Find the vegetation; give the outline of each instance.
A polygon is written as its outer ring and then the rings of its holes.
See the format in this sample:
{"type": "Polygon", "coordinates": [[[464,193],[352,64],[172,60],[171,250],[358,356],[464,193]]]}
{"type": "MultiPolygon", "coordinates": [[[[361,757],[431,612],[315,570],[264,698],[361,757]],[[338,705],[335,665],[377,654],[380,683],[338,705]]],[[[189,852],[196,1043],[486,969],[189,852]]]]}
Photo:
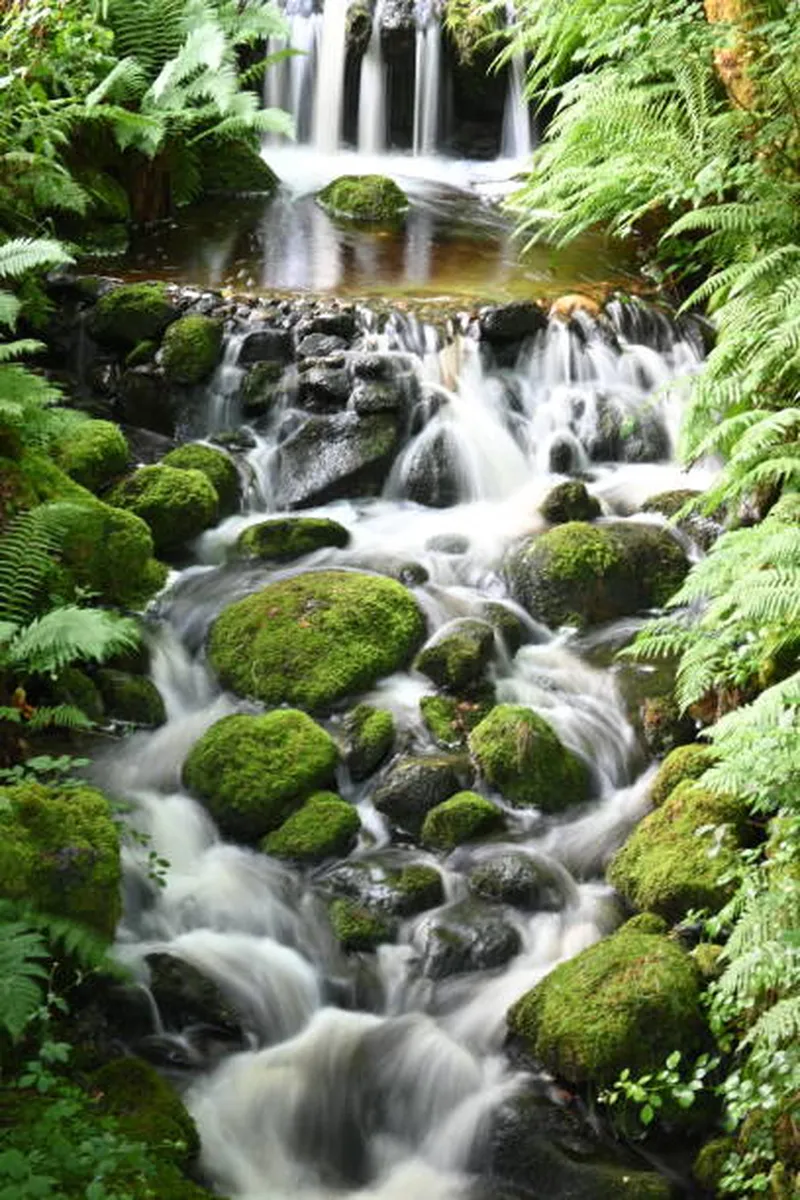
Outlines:
{"type": "Polygon", "coordinates": [[[376,175],[360,176],[342,176],[334,180],[319,192],[317,198],[321,206],[336,217],[369,224],[397,224],[403,220],[408,209],[408,198],[396,183],[387,177],[376,175]]]}

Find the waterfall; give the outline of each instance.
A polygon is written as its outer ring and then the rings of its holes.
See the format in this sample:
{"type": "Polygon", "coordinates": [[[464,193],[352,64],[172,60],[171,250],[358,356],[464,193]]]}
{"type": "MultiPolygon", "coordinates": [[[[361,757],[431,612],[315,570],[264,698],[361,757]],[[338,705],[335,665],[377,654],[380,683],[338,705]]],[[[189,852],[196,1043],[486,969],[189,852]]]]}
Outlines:
{"type": "Polygon", "coordinates": [[[418,27],[416,34],[413,152],[415,156],[432,154],[436,152],[438,135],[441,49],[441,31],[438,15],[433,11],[426,22],[418,27]]]}
{"type": "Polygon", "coordinates": [[[346,18],[350,0],[326,0],[321,27],[319,58],[314,106],[312,139],[315,149],[322,153],[335,153],[339,147],[343,118],[344,70],[346,47],[346,18]]]}
{"type": "Polygon", "coordinates": [[[501,157],[517,160],[528,158],[533,147],[533,140],[531,134],[531,119],[527,103],[524,97],[525,64],[523,55],[515,54],[509,62],[508,85],[504,110],[501,149],[501,157]]]}
{"type": "Polygon", "coordinates": [[[384,4],[382,0],[377,0],[373,16],[373,22],[369,45],[362,61],[359,92],[358,146],[359,153],[379,154],[384,151],[386,143],[386,73],[381,44],[381,22],[384,4]]]}

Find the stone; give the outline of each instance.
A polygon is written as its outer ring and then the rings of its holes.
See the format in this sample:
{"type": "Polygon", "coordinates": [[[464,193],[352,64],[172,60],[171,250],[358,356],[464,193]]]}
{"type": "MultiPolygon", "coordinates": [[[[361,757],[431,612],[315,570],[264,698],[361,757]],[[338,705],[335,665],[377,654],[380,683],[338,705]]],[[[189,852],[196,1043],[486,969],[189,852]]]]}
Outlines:
{"type": "Polygon", "coordinates": [[[355,846],[361,825],[356,808],[335,793],[318,792],[312,794],[299,809],[287,818],[280,827],[262,840],[261,847],[265,853],[304,864],[319,862],[327,858],[344,856],[355,846]]]}
{"type": "Polygon", "coordinates": [[[478,315],[479,332],[481,340],[491,343],[519,342],[547,328],[547,314],[536,304],[531,302],[517,301],[505,305],[482,308],[478,315]]]}
{"type": "Polygon", "coordinates": [[[317,194],[317,202],[332,216],[356,222],[393,225],[403,221],[409,206],[408,197],[396,183],[387,177],[378,175],[346,175],[335,179],[317,194]]]}
{"type": "Polygon", "coordinates": [[[423,929],[422,972],[426,977],[437,980],[456,974],[494,969],[504,966],[521,950],[521,939],[518,930],[501,916],[468,899],[448,908],[429,922],[423,929]]]}
{"type": "Polygon", "coordinates": [[[158,727],[166,722],[166,712],[163,699],[155,684],[147,677],[103,666],[95,673],[95,680],[103,701],[106,717],[150,728],[158,727]]]}
{"type": "Polygon", "coordinates": [[[444,690],[463,697],[485,685],[486,675],[494,650],[494,633],[490,624],[474,618],[459,618],[442,627],[419,653],[414,664],[415,668],[444,690]]]}
{"type": "Polygon", "coordinates": [[[199,442],[185,444],[169,452],[162,460],[162,465],[187,470],[199,470],[206,476],[216,491],[219,501],[219,512],[221,516],[227,516],[238,511],[241,505],[242,495],[241,481],[235,463],[231,457],[222,450],[199,442]]]}
{"type": "Polygon", "coordinates": [[[552,524],[560,524],[572,521],[590,521],[601,515],[602,510],[599,502],[588,491],[585,485],[579,481],[569,481],[557,485],[550,490],[538,510],[544,518],[552,524]]]}
{"type": "Polygon", "coordinates": [[[275,490],[277,504],[290,509],[326,503],[335,499],[374,495],[381,491],[400,443],[400,431],[394,413],[377,413],[362,417],[350,411],[329,415],[313,415],[279,447],[276,460],[275,490]]]}
{"type": "Polygon", "coordinates": [[[237,537],[236,548],[239,553],[267,561],[282,562],[292,561],[326,547],[343,548],[350,542],[349,531],[337,522],[327,518],[297,518],[274,518],[248,527],[237,537]]]}
{"type": "Polygon", "coordinates": [[[145,521],[151,532],[157,553],[174,554],[218,520],[219,498],[215,488],[205,473],[196,469],[185,469],[164,465],[156,465],[141,468],[115,486],[109,497],[111,505],[131,511],[145,521]]]}
{"type": "Polygon", "coordinates": [[[244,335],[239,351],[238,364],[242,367],[266,361],[282,364],[290,363],[294,356],[293,338],[290,331],[273,327],[259,327],[251,330],[244,335]]]}
{"type": "Polygon", "coordinates": [[[534,806],[545,812],[558,812],[588,799],[589,781],[587,769],[580,759],[565,747],[546,720],[525,706],[497,705],[470,734],[469,746],[486,782],[512,804],[518,806],[534,806]]]}
{"type": "Polygon", "coordinates": [[[164,337],[161,353],[161,362],[166,382],[187,386],[200,384],[211,375],[220,359],[224,328],[221,320],[200,315],[182,317],[170,325],[164,337]]]}
{"type": "Polygon", "coordinates": [[[122,285],[102,295],[90,313],[87,329],[95,340],[114,349],[128,351],[144,340],[159,340],[169,324],[181,315],[171,301],[165,285],[158,283],[139,283],[122,285]]]}
{"type": "Polygon", "coordinates": [[[559,909],[561,905],[561,896],[552,876],[545,870],[540,862],[521,850],[517,851],[504,851],[482,860],[470,871],[468,879],[471,892],[483,900],[505,904],[527,911],[535,911],[543,909],[559,909]]]}
{"type": "Polygon", "coordinates": [[[366,704],[362,704],[346,713],[343,724],[345,738],[344,761],[354,782],[359,782],[372,774],[391,753],[395,737],[394,719],[391,712],[378,709],[366,704]]]}
{"type": "Polygon", "coordinates": [[[496,805],[475,792],[462,790],[428,811],[422,826],[421,839],[423,844],[435,849],[448,851],[465,842],[475,840],[496,832],[504,827],[503,813],[496,805]]]}
{"type": "Polygon", "coordinates": [[[418,834],[429,811],[438,804],[467,787],[472,782],[473,774],[469,761],[464,755],[431,755],[401,758],[392,767],[372,797],[376,809],[385,815],[396,825],[414,835],[418,834]]]}
{"type": "Polygon", "coordinates": [[[110,421],[88,419],[77,424],[58,440],[52,452],[55,459],[69,476],[91,492],[98,492],[126,470],[129,457],[129,448],[125,436],[116,424],[110,421]]]}

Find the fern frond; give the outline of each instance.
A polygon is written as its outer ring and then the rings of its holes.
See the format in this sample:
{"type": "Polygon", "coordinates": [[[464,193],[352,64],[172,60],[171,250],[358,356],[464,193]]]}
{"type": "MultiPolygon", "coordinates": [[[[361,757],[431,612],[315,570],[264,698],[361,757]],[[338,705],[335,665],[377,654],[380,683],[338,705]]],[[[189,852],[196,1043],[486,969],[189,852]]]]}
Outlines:
{"type": "Polygon", "coordinates": [[[3,660],[10,669],[31,674],[53,674],[73,661],[101,661],[124,650],[132,649],[139,644],[139,632],[135,622],[98,609],[83,609],[76,606],[64,606],[50,611],[18,631],[3,648],[3,660]]]}

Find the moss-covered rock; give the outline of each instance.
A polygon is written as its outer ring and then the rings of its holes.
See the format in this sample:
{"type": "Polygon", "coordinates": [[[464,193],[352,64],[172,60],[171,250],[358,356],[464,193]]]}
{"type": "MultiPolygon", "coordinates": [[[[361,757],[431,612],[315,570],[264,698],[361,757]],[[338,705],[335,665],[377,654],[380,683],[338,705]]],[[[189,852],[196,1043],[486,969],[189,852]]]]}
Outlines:
{"type": "Polygon", "coordinates": [[[225,516],[238,511],[241,501],[241,482],[233,459],[223,450],[201,443],[188,443],[169,452],[161,461],[161,465],[184,470],[197,470],[203,473],[213,486],[219,499],[219,514],[225,516]]]}
{"type": "Polygon", "coordinates": [[[161,362],[167,382],[182,385],[194,385],[200,383],[211,375],[220,358],[223,334],[223,323],[220,319],[199,315],[190,315],[173,322],[167,329],[162,345],[161,362]]]}
{"type": "Polygon", "coordinates": [[[719,1194],[719,1184],[726,1167],[727,1161],[735,1149],[735,1140],[730,1137],[721,1136],[712,1139],[704,1144],[696,1155],[692,1168],[692,1174],[699,1185],[710,1195],[715,1196],[719,1194]]]}
{"type": "Polygon", "coordinates": [[[334,741],[304,713],[286,708],[261,716],[233,715],[216,722],[193,746],[184,764],[183,777],[186,786],[204,801],[223,832],[253,842],[274,830],[314,792],[332,782],[338,754],[334,741]]]}
{"type": "Polygon", "coordinates": [[[356,808],[334,793],[320,792],[313,794],[298,811],[292,814],[281,826],[262,841],[261,848],[268,854],[301,862],[316,862],[329,857],[345,856],[355,844],[360,826],[359,817],[356,808]]]}
{"type": "Polygon", "coordinates": [[[662,606],[677,589],[688,571],[688,561],[682,549],[668,532],[659,526],[629,522],[610,523],[598,526],[571,521],[525,542],[510,554],[504,567],[513,596],[535,618],[553,628],[567,624],[582,626],[608,621],[649,608],[662,606]]]}
{"type": "Polygon", "coordinates": [[[417,836],[428,813],[433,807],[471,785],[474,775],[467,755],[434,755],[402,757],[394,764],[372,796],[374,807],[389,818],[394,825],[417,836]]]}
{"type": "Polygon", "coordinates": [[[724,963],[721,959],[723,947],[714,943],[700,942],[690,953],[696,963],[704,980],[708,983],[718,979],[722,974],[724,967],[724,963]]]}
{"type": "Polygon", "coordinates": [[[119,350],[129,351],[139,343],[146,340],[159,340],[170,323],[178,318],[179,312],[171,302],[165,285],[158,283],[139,283],[120,286],[108,292],[100,298],[91,313],[89,320],[89,332],[98,342],[119,350]]]}
{"type": "Polygon", "coordinates": [[[650,787],[649,796],[654,808],[662,805],[677,785],[687,780],[697,781],[705,772],[711,768],[716,760],[713,750],[709,746],[696,743],[677,747],[668,754],[661,764],[650,787]]]}
{"type": "Polygon", "coordinates": [[[129,456],[128,444],[119,427],[110,421],[88,419],[73,427],[58,443],[54,450],[54,456],[59,464],[70,477],[92,492],[97,492],[125,471],[129,456]]]}
{"type": "Polygon", "coordinates": [[[96,683],[102,697],[106,715],[114,719],[148,727],[158,727],[166,722],[166,712],[163,699],[155,684],[147,677],[109,668],[103,668],[96,672],[96,683]]]}
{"type": "Polygon", "coordinates": [[[424,844],[436,849],[449,850],[462,843],[490,834],[503,827],[504,821],[502,811],[494,804],[475,792],[463,791],[434,807],[427,815],[422,826],[421,839],[424,844]]]}
{"type": "Polygon", "coordinates": [[[737,887],[731,873],[737,862],[737,849],[746,824],[746,810],[737,798],[714,794],[690,779],[675,787],[662,805],[643,819],[609,864],[607,879],[635,908],[652,911],[673,923],[681,920],[691,908],[718,911],[737,887]]]}
{"type": "Polygon", "coordinates": [[[564,747],[547,721],[524,706],[499,705],[470,733],[469,746],[487,783],[511,803],[518,806],[532,805],[546,812],[557,812],[587,799],[589,787],[588,773],[583,763],[571,752],[564,747]]]}
{"type": "Polygon", "coordinates": [[[158,1153],[180,1167],[195,1159],[199,1151],[199,1137],[193,1120],[175,1091],[150,1064],[139,1058],[126,1057],[113,1060],[92,1074],[91,1081],[101,1111],[116,1118],[122,1131],[132,1139],[158,1147],[158,1153]]]}
{"type": "Polygon", "coordinates": [[[453,696],[439,695],[423,696],[420,701],[420,709],[423,721],[434,739],[439,746],[446,749],[456,749],[466,746],[468,734],[488,715],[494,705],[494,693],[492,688],[481,698],[460,699],[453,696]]]}
{"type": "Polygon", "coordinates": [[[124,366],[130,368],[152,363],[159,348],[158,344],[155,340],[149,339],[145,339],[137,344],[124,358],[124,366]]]}
{"type": "Polygon", "coordinates": [[[245,417],[252,418],[264,416],[269,413],[281,395],[285,362],[269,360],[255,363],[248,370],[243,383],[240,395],[241,412],[245,417]]]}
{"type": "Polygon", "coordinates": [[[616,934],[584,950],[568,962],[562,963],[512,1006],[508,1014],[509,1031],[519,1036],[532,1056],[554,1074],[575,1083],[590,1082],[596,1086],[610,1085],[625,1067],[633,1077],[661,1068],[668,1054],[677,1049],[689,1061],[703,1049],[707,1035],[700,1008],[700,974],[690,957],[667,937],[622,927],[616,934]]]}
{"type": "Polygon", "coordinates": [[[88,925],[110,941],[121,913],[119,839],[106,797],[94,788],[66,784],[56,787],[27,783],[0,789],[0,897],[26,902],[43,911],[65,916],[88,925]]]}
{"type": "Polygon", "coordinates": [[[387,177],[376,175],[353,176],[347,175],[335,179],[317,194],[317,201],[333,216],[360,222],[376,224],[397,224],[404,218],[409,206],[408,198],[399,186],[387,177]]]}
{"type": "Polygon", "coordinates": [[[375,949],[378,945],[391,939],[391,927],[383,918],[349,900],[337,899],[332,902],[328,910],[332,929],[343,950],[348,951],[370,951],[375,949]]]}
{"type": "Polygon", "coordinates": [[[243,695],[271,704],[286,702],[313,711],[326,710],[349,694],[363,690],[407,662],[423,633],[424,619],[411,593],[394,580],[352,572],[331,571],[301,574],[275,583],[225,609],[212,628],[209,644],[209,658],[224,685],[243,695]]]}
{"type": "Polygon", "coordinates": [[[91,721],[98,722],[103,718],[105,710],[102,697],[95,681],[79,668],[68,666],[58,673],[57,678],[45,682],[43,689],[45,701],[49,703],[71,705],[80,709],[91,721]]]}
{"type": "Polygon", "coordinates": [[[387,758],[393,747],[395,735],[394,717],[390,711],[377,709],[367,704],[360,704],[346,714],[343,725],[345,737],[345,761],[352,779],[357,782],[367,778],[387,758]]]}
{"type": "Polygon", "coordinates": [[[291,561],[325,547],[342,548],[348,544],[350,535],[346,528],[335,521],[327,518],[294,517],[272,519],[246,528],[237,538],[237,548],[241,553],[265,560],[279,562],[291,561]]]}
{"type": "Polygon", "coordinates": [[[280,182],[276,174],[263,159],[255,146],[251,146],[240,140],[232,140],[225,143],[224,153],[220,153],[219,146],[207,141],[200,157],[200,169],[203,192],[209,195],[273,194],[280,182]]]}
{"type": "Polygon", "coordinates": [[[574,521],[587,522],[599,517],[602,511],[600,503],[588,491],[584,483],[577,481],[567,481],[557,485],[550,490],[539,508],[541,515],[552,524],[560,524],[574,521]]]}
{"type": "Polygon", "coordinates": [[[483,685],[494,647],[494,631],[489,623],[472,618],[463,618],[452,622],[427,645],[422,650],[415,661],[415,668],[432,680],[437,686],[457,695],[466,695],[483,685]]]}
{"type": "Polygon", "coordinates": [[[661,696],[646,696],[639,707],[638,714],[645,743],[650,753],[657,757],[662,757],[677,747],[693,742],[696,734],[695,722],[690,715],[682,713],[673,694],[670,692],[661,696]]]}
{"type": "Polygon", "coordinates": [[[144,520],[151,531],[157,554],[173,554],[216,522],[219,511],[219,500],[216,490],[205,473],[195,469],[183,469],[159,464],[140,468],[113,488],[108,501],[113,505],[131,511],[144,520]]]}
{"type": "Polygon", "coordinates": [[[445,896],[441,873],[430,865],[414,863],[404,867],[393,880],[394,886],[402,898],[398,907],[402,915],[412,915],[440,905],[444,902],[445,896]]]}

